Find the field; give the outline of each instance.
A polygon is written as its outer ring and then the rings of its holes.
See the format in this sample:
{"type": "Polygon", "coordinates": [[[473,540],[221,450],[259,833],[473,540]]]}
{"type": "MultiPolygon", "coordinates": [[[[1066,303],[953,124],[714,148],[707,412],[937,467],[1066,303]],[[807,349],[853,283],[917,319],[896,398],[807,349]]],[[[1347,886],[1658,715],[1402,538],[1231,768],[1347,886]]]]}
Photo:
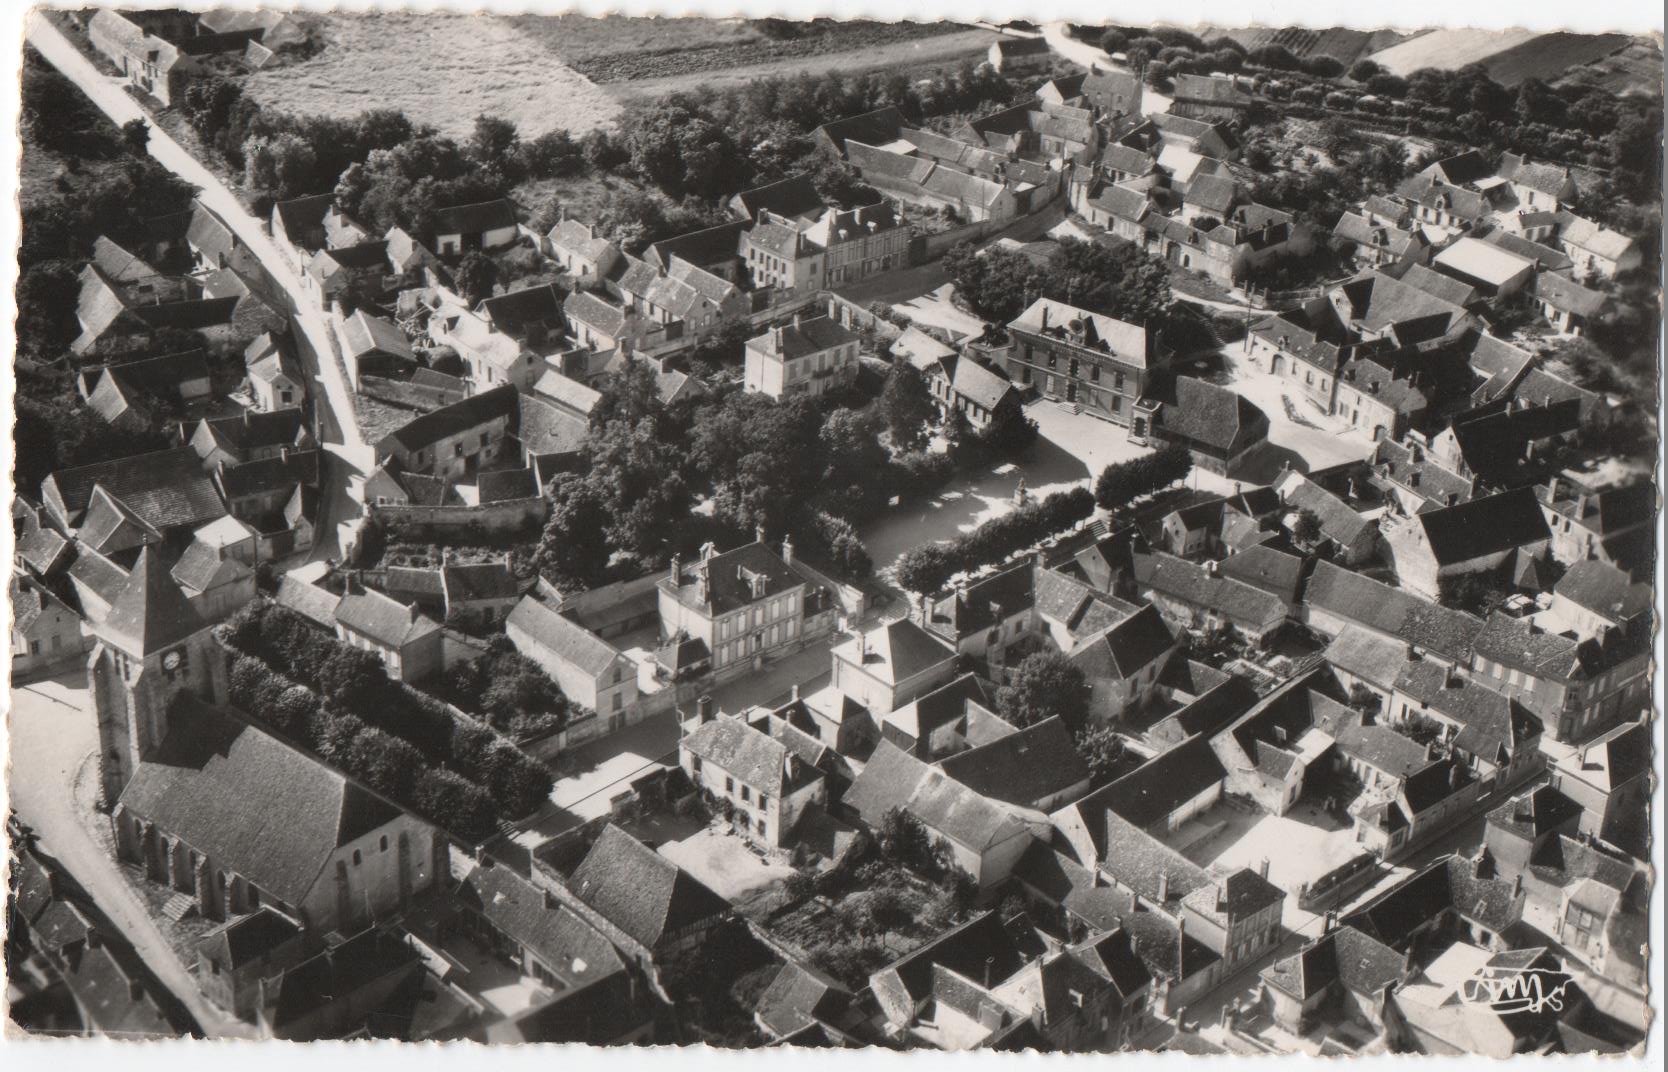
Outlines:
{"type": "Polygon", "coordinates": [[[507,20],[532,40],[549,49],[580,74],[600,84],[635,82],[769,65],[785,61],[812,61],[842,53],[845,64],[868,62],[868,52],[906,42],[963,34],[968,28],[949,23],[869,22],[822,23],[804,28],[797,36],[772,38],[759,30],[754,23],[739,19],[667,19],[529,15],[507,20]]]}
{"type": "Polygon", "coordinates": [[[1660,100],[1663,83],[1663,50],[1657,42],[1648,38],[1634,38],[1622,48],[1572,71],[1559,81],[1564,84],[1579,83],[1593,85],[1618,95],[1636,95],[1660,100]]]}
{"type": "Polygon", "coordinates": [[[577,134],[612,123],[625,101],[705,86],[738,84],[757,77],[902,66],[918,70],[981,57],[998,34],[952,24],[852,23],[821,25],[799,37],[775,39],[740,19],[589,18],[581,16],[500,16],[435,13],[420,15],[378,13],[307,15],[324,48],[309,60],[246,75],[244,89],[267,106],[293,113],[349,117],[374,107],[394,108],[451,136],[468,135],[477,114],[491,114],[513,121],[525,138],[562,127],[577,134]]]}
{"type": "Polygon", "coordinates": [[[476,115],[486,112],[512,121],[527,138],[561,127],[579,133],[610,123],[620,108],[613,96],[570,69],[555,54],[504,19],[493,16],[433,13],[425,14],[326,14],[314,16],[326,46],[314,59],[249,75],[244,87],[265,105],[299,114],[322,114],[346,117],[374,107],[395,108],[452,136],[468,134],[476,115]]]}
{"type": "Polygon", "coordinates": [[[1623,49],[1632,40],[1625,34],[1594,35],[1558,32],[1541,35],[1530,41],[1490,57],[1484,64],[1490,76],[1503,85],[1512,87],[1531,77],[1552,81],[1574,69],[1623,49]]]}
{"type": "Polygon", "coordinates": [[[1371,55],[1371,59],[1395,75],[1405,76],[1416,70],[1432,67],[1445,70],[1453,70],[1471,63],[1484,62],[1498,54],[1532,40],[1539,35],[1536,31],[1522,30],[1436,29],[1421,34],[1371,55]]]}
{"type": "Polygon", "coordinates": [[[1201,32],[1200,36],[1208,40],[1217,36],[1229,37],[1249,50],[1269,45],[1283,46],[1299,57],[1330,56],[1348,65],[1369,53],[1388,48],[1406,36],[1394,30],[1364,31],[1340,27],[1324,30],[1316,30],[1299,27],[1223,29],[1212,27],[1201,32]]]}

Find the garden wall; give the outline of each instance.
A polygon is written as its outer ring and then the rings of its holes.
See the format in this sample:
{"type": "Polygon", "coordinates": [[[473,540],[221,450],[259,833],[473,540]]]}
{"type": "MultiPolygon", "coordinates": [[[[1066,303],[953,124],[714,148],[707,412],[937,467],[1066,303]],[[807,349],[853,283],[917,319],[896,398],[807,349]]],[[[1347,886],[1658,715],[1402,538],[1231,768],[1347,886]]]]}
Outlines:
{"type": "Polygon", "coordinates": [[[486,535],[509,535],[538,528],[545,520],[548,504],[542,497],[536,496],[472,506],[367,505],[368,512],[386,522],[405,526],[410,530],[454,534],[463,530],[471,530],[486,535]]]}

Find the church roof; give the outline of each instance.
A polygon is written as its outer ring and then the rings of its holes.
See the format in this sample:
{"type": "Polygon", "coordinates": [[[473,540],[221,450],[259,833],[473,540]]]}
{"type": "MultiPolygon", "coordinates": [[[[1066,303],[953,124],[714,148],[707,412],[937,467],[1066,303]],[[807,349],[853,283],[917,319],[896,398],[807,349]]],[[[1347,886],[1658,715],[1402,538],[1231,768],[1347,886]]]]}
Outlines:
{"type": "Polygon", "coordinates": [[[131,655],[142,658],[196,634],[206,628],[207,624],[189,602],[180,588],[156,559],[150,547],[141,550],[126,584],[98,631],[131,655]]]}

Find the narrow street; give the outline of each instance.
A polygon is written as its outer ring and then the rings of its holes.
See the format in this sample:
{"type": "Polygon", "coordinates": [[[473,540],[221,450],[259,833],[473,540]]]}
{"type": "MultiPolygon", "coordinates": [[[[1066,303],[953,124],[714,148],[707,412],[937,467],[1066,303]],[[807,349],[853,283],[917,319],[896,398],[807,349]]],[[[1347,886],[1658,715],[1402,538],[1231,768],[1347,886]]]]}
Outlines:
{"type": "MultiPolygon", "coordinates": [[[[358,508],[344,491],[349,472],[368,467],[370,448],[363,440],[354,415],[352,394],[339,361],[335,358],[327,319],[305,292],[300,280],[258,220],[248,212],[232,191],[213,173],[156,124],[149,123],[148,153],[177,175],[198,188],[200,201],[220,216],[283,289],[289,304],[299,356],[312,383],[319,437],[330,454],[319,529],[323,553],[335,549],[335,524],[356,516],[358,508]]],[[[38,12],[28,15],[26,39],[43,57],[80,88],[116,125],[148,117],[118,78],[105,76],[54,26],[38,12]]]]}
{"type": "Polygon", "coordinates": [[[135,950],[154,975],[182,1003],[209,1037],[253,1037],[253,1027],[227,1015],[204,998],[192,975],[154,924],[149,911],[86,825],[92,818],[80,814],[76,802],[76,781],[91,764],[97,743],[90,697],[83,670],[12,689],[8,724],[12,769],[29,771],[30,777],[8,781],[12,808],[38,834],[42,847],[67,869],[135,950]]]}

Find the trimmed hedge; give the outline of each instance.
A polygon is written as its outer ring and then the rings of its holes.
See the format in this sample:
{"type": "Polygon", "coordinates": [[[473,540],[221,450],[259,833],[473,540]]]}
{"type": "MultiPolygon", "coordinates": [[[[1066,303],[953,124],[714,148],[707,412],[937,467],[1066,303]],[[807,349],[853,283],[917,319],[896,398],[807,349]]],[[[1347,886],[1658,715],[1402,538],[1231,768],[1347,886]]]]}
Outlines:
{"type": "Polygon", "coordinates": [[[478,840],[493,833],[499,815],[517,819],[533,812],[548,796],[553,782],[548,770],[485,725],[456,716],[443,702],[387,677],[379,658],[324,635],[300,616],[264,600],[241,609],[218,630],[221,640],[234,654],[230,679],[232,701],[390,797],[461,836],[478,840]]]}
{"type": "Polygon", "coordinates": [[[1095,508],[1094,496],[1087,488],[1080,487],[1057,493],[989,521],[947,545],[923,545],[901,555],[895,568],[896,581],[905,588],[920,594],[936,593],[954,574],[999,562],[1014,552],[1030,546],[1091,516],[1095,508]]]}

